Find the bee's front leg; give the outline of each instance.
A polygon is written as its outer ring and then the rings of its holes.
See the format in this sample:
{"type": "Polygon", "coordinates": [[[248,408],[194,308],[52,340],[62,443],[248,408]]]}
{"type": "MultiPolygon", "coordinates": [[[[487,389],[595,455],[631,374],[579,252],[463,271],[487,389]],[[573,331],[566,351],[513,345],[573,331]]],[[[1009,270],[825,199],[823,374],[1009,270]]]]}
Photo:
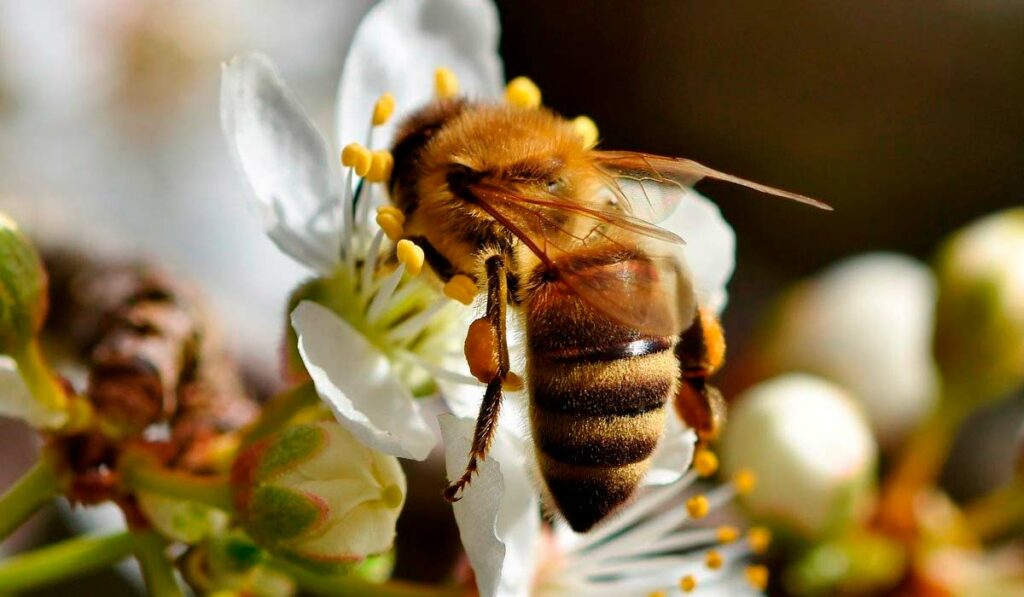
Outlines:
{"type": "Polygon", "coordinates": [[[478,416],[468,463],[463,475],[445,489],[444,496],[449,501],[457,501],[463,488],[468,485],[478,468],[478,461],[485,457],[492,442],[497,426],[502,397],[502,387],[509,375],[510,368],[506,334],[506,309],[508,293],[507,275],[504,256],[494,255],[485,260],[487,287],[487,308],[485,316],[473,322],[467,335],[465,350],[470,369],[474,376],[487,385],[478,416]]]}
{"type": "Polygon", "coordinates": [[[708,378],[720,368],[724,361],[725,351],[725,341],[721,326],[714,314],[701,306],[693,323],[681,336],[676,348],[676,354],[681,366],[682,378],[675,402],[678,413],[690,427],[696,430],[702,443],[715,439],[724,424],[726,413],[725,401],[718,389],[708,383],[708,378]]]}

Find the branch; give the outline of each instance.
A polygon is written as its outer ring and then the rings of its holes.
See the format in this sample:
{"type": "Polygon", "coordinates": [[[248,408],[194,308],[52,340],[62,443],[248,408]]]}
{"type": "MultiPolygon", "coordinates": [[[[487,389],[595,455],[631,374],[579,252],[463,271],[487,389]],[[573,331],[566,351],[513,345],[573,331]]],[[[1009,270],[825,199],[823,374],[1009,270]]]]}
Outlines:
{"type": "Polygon", "coordinates": [[[123,559],[131,552],[134,545],[131,535],[126,531],[116,534],[104,536],[79,537],[11,558],[0,564],[0,594],[15,594],[57,583],[64,580],[107,568],[123,559]]]}

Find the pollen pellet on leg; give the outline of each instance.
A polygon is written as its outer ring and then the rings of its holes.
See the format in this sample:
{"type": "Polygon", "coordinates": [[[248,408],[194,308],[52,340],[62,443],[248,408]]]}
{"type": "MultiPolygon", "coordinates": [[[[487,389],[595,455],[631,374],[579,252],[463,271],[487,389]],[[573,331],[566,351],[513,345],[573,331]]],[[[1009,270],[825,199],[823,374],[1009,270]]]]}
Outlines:
{"type": "Polygon", "coordinates": [[[405,265],[407,273],[412,276],[417,276],[422,269],[425,257],[424,250],[411,241],[407,240],[400,240],[396,246],[396,255],[399,262],[405,265]]]}
{"type": "Polygon", "coordinates": [[[457,274],[450,279],[443,287],[443,291],[446,296],[466,305],[471,305],[478,291],[477,283],[468,276],[461,274],[457,274]]]}
{"type": "Polygon", "coordinates": [[[498,343],[496,330],[487,318],[476,319],[470,326],[465,340],[465,354],[470,371],[481,383],[489,383],[497,374],[499,366],[498,343]]]}

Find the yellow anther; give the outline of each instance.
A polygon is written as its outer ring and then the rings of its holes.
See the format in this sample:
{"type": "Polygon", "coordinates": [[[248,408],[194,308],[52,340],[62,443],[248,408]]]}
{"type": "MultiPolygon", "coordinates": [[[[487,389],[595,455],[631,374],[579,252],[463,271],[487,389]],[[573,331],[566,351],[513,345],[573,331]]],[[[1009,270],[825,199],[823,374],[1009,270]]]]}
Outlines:
{"type": "Polygon", "coordinates": [[[438,98],[445,99],[452,97],[458,94],[459,90],[459,82],[457,77],[454,72],[447,68],[442,67],[436,69],[434,74],[435,92],[438,98]]]}
{"type": "Polygon", "coordinates": [[[664,591],[659,591],[653,591],[648,593],[647,597],[668,597],[668,594],[664,591]]]}
{"type": "Polygon", "coordinates": [[[358,176],[364,176],[369,172],[372,162],[372,154],[369,149],[357,143],[352,143],[345,146],[341,155],[341,161],[344,167],[352,167],[358,176]]]}
{"type": "Polygon", "coordinates": [[[739,538],[740,532],[736,527],[728,525],[719,526],[716,532],[718,542],[725,544],[729,544],[734,542],[739,538]]]}
{"type": "Polygon", "coordinates": [[[527,77],[520,76],[509,82],[506,87],[506,100],[513,105],[522,108],[537,108],[541,103],[541,93],[538,87],[527,77]]]}
{"type": "Polygon", "coordinates": [[[464,347],[465,354],[470,371],[481,383],[489,383],[497,374],[499,366],[497,347],[497,333],[492,324],[485,318],[479,318],[470,325],[464,347]]]}
{"type": "Polygon", "coordinates": [[[697,519],[705,517],[709,513],[710,507],[707,497],[703,495],[698,495],[688,499],[686,503],[687,510],[691,518],[697,519]]]}
{"type": "Polygon", "coordinates": [[[593,120],[586,116],[579,116],[572,120],[572,124],[578,134],[583,140],[583,144],[585,148],[589,149],[593,147],[597,144],[599,137],[599,132],[596,124],[593,120]]]}
{"type": "Polygon", "coordinates": [[[521,376],[513,372],[509,372],[506,377],[502,385],[503,390],[511,392],[514,392],[522,390],[524,386],[524,382],[521,376]]]}
{"type": "Polygon", "coordinates": [[[390,152],[382,150],[372,152],[371,157],[371,164],[369,170],[366,175],[367,180],[371,182],[386,182],[390,177],[393,165],[393,158],[390,152]]]}
{"type": "Polygon", "coordinates": [[[697,581],[695,577],[691,575],[685,575],[680,579],[679,584],[680,589],[684,592],[688,593],[694,591],[697,587],[697,581]]]}
{"type": "Polygon", "coordinates": [[[378,214],[385,213],[392,215],[399,223],[404,224],[406,218],[404,213],[398,208],[392,205],[385,205],[378,208],[378,214]]]}
{"type": "Polygon", "coordinates": [[[389,239],[396,242],[400,240],[404,234],[403,221],[404,218],[400,218],[390,210],[398,211],[393,208],[387,209],[391,206],[387,206],[379,209],[376,217],[376,221],[378,225],[389,239]]]}
{"type": "Polygon", "coordinates": [[[762,554],[766,552],[771,545],[772,537],[771,531],[765,527],[757,526],[749,529],[747,535],[747,542],[752,552],[756,554],[762,554]]]}
{"type": "Polygon", "coordinates": [[[718,570],[724,565],[724,559],[721,553],[716,550],[710,550],[706,553],[705,560],[705,565],[712,570],[718,570]]]}
{"type": "Polygon", "coordinates": [[[700,477],[709,477],[717,472],[719,465],[717,456],[711,451],[705,448],[699,448],[696,452],[693,459],[693,466],[700,477]]]}
{"type": "Polygon", "coordinates": [[[769,577],[769,571],[767,567],[762,565],[750,565],[745,570],[745,576],[748,583],[758,590],[763,591],[767,589],[769,577]]]}
{"type": "Polygon", "coordinates": [[[390,93],[383,93],[374,105],[372,120],[372,126],[379,126],[388,122],[393,114],[395,109],[395,97],[390,93]]]}
{"type": "Polygon", "coordinates": [[[443,291],[446,296],[467,305],[471,305],[478,291],[476,283],[468,276],[461,274],[453,276],[444,286],[443,291]]]}
{"type": "Polygon", "coordinates": [[[405,239],[398,241],[396,248],[396,254],[399,262],[405,265],[406,271],[409,275],[414,276],[418,275],[422,269],[425,257],[423,249],[409,240],[405,239]]]}
{"type": "Polygon", "coordinates": [[[733,478],[733,485],[737,494],[742,495],[749,494],[756,486],[756,475],[749,469],[744,468],[737,471],[733,478]]]}

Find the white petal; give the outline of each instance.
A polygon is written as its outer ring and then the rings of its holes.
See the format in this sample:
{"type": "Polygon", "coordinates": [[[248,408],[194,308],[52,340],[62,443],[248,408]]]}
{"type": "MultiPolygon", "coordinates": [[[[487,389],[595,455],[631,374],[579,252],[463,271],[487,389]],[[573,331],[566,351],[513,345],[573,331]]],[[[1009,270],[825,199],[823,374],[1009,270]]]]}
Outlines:
{"type": "Polygon", "coordinates": [[[722,216],[719,207],[695,191],[690,190],[673,213],[659,225],[681,236],[686,243],[683,250],[694,280],[694,286],[700,303],[720,314],[728,300],[726,286],[733,272],[735,264],[735,233],[722,216]]]}
{"type": "Polygon", "coordinates": [[[670,411],[667,416],[664,434],[652,457],[651,467],[644,482],[650,485],[666,485],[674,482],[687,472],[691,464],[697,439],[696,433],[681,422],[678,416],[670,405],[670,411]]]}
{"type": "Polygon", "coordinates": [[[228,144],[239,168],[247,178],[255,194],[256,206],[268,234],[283,251],[301,263],[323,273],[330,273],[337,262],[340,245],[340,167],[324,138],[301,108],[269,59],[259,54],[247,54],[233,59],[223,67],[221,95],[221,119],[228,144]]]}
{"type": "Polygon", "coordinates": [[[56,428],[63,424],[67,419],[67,413],[63,411],[48,409],[35,399],[18,371],[15,361],[7,356],[0,355],[0,415],[10,417],[22,419],[35,427],[56,428]]]}
{"type": "Polygon", "coordinates": [[[399,457],[423,460],[435,444],[435,438],[410,391],[399,379],[386,356],[375,347],[361,334],[329,310],[313,302],[303,300],[291,314],[292,325],[298,335],[298,349],[320,397],[330,406],[338,422],[371,448],[399,457]]]}
{"type": "MultiPolygon", "coordinates": [[[[540,534],[539,502],[526,469],[523,446],[513,435],[499,432],[488,457],[480,462],[479,473],[465,490],[462,499],[453,506],[462,542],[475,573],[478,589],[482,597],[502,596],[507,597],[528,595],[532,583],[540,534]]],[[[476,421],[470,418],[458,418],[452,415],[442,415],[438,418],[444,442],[448,479],[459,478],[466,465],[476,421]]]]}
{"type": "MultiPolygon", "coordinates": [[[[397,117],[414,110],[429,102],[433,96],[434,70],[438,67],[448,67],[458,76],[461,92],[471,97],[495,97],[502,91],[503,69],[498,53],[499,23],[496,8],[489,0],[383,0],[367,14],[354,35],[342,72],[338,98],[338,143],[365,142],[374,104],[383,93],[391,92],[396,99],[397,117]]],[[[375,145],[382,147],[391,144],[395,121],[395,118],[375,131],[375,145]]]]}

